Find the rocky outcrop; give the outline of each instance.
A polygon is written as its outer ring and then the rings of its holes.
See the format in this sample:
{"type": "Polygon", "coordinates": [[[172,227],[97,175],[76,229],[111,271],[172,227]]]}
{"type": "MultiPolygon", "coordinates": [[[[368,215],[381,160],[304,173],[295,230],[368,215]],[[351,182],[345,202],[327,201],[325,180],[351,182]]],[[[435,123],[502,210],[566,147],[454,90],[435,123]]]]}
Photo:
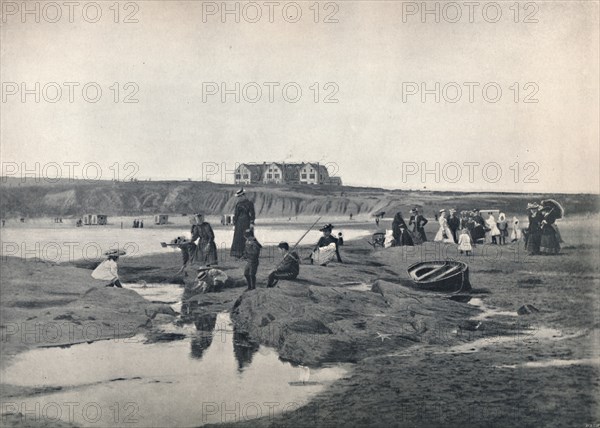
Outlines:
{"type": "Polygon", "coordinates": [[[317,365],[328,362],[355,362],[381,352],[397,351],[417,343],[437,343],[445,341],[459,342],[460,338],[448,333],[457,329],[462,320],[477,312],[474,308],[447,299],[415,292],[399,285],[378,280],[373,287],[375,291],[354,291],[339,287],[331,287],[286,285],[272,289],[259,289],[245,293],[236,301],[232,314],[236,331],[254,341],[278,349],[281,358],[306,365],[317,365]]]}

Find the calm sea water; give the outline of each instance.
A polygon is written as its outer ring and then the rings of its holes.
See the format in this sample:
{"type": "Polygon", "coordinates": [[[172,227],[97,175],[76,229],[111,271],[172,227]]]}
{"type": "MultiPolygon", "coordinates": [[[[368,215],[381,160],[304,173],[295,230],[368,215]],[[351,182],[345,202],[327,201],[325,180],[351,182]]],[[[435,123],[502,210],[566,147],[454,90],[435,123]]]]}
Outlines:
{"type": "MultiPolygon", "coordinates": [[[[76,228],[70,225],[59,225],[51,227],[32,226],[1,228],[0,235],[1,244],[0,255],[27,258],[38,258],[49,261],[62,262],[83,259],[93,260],[102,257],[102,253],[110,249],[118,248],[125,249],[133,257],[151,254],[179,251],[170,247],[164,249],[160,243],[169,242],[177,236],[191,237],[189,226],[162,228],[147,228],[141,229],[94,226],[76,228]]],[[[283,240],[293,245],[308,229],[298,225],[285,225],[267,226],[257,225],[255,231],[256,238],[264,245],[276,245],[283,240]]],[[[233,238],[233,227],[218,226],[214,228],[216,246],[220,249],[229,249],[233,238]]],[[[358,228],[340,229],[335,232],[343,232],[345,240],[349,240],[369,236],[373,231],[365,227],[364,229],[358,228]]],[[[305,244],[316,243],[322,234],[317,230],[311,230],[301,243],[305,244]]]]}

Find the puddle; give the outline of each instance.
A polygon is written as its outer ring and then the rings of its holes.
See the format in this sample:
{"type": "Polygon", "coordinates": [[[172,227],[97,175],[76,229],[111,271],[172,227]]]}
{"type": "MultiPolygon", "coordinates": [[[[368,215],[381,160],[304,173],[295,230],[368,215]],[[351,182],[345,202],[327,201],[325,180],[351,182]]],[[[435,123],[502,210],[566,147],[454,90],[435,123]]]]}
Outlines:
{"type": "Polygon", "coordinates": [[[149,301],[168,304],[177,312],[181,312],[181,301],[184,289],[181,285],[175,284],[163,284],[147,283],[139,283],[123,284],[124,287],[135,291],[149,301]]]}
{"type": "MultiPolygon", "coordinates": [[[[1,374],[2,383],[30,387],[61,387],[61,391],[53,393],[11,398],[2,407],[3,414],[34,409],[37,419],[47,423],[61,421],[79,426],[176,427],[192,427],[212,423],[243,421],[293,410],[306,404],[311,398],[348,373],[349,365],[326,366],[318,369],[294,366],[280,360],[275,349],[246,343],[237,339],[229,313],[217,313],[214,331],[196,331],[192,325],[181,327],[169,326],[169,330],[185,334],[185,339],[170,342],[146,343],[146,336],[140,335],[134,337],[74,345],[68,348],[40,348],[19,354],[1,374]]],[[[170,303],[174,297],[181,295],[182,288],[173,284],[129,284],[127,288],[132,288],[150,300],[170,303]]]]}
{"type": "Polygon", "coordinates": [[[371,291],[372,289],[372,284],[361,283],[359,284],[355,284],[344,288],[347,290],[360,291],[371,291]]]}
{"type": "Polygon", "coordinates": [[[469,304],[475,306],[481,310],[481,313],[471,318],[473,320],[484,320],[496,316],[507,316],[514,317],[518,316],[517,312],[506,311],[490,308],[486,306],[481,298],[471,298],[468,303],[469,304]]]}
{"type": "Polygon", "coordinates": [[[505,368],[535,368],[558,367],[565,367],[577,365],[593,365],[595,366],[600,365],[600,359],[589,358],[589,359],[564,360],[556,359],[549,360],[543,361],[534,361],[516,365],[501,365],[496,367],[505,368]]]}

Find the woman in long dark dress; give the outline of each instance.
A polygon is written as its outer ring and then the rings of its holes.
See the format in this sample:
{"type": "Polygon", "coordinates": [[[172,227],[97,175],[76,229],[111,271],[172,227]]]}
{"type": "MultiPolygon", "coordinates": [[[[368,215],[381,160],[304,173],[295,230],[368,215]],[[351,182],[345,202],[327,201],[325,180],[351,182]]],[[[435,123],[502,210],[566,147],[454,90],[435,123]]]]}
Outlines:
{"type": "Polygon", "coordinates": [[[540,254],[540,249],[542,232],[541,225],[543,218],[543,214],[539,210],[539,205],[536,203],[530,203],[527,207],[527,212],[529,223],[527,231],[527,244],[526,248],[530,255],[535,255],[540,254]]]}
{"type": "Polygon", "coordinates": [[[235,206],[234,217],[234,221],[235,227],[233,240],[230,253],[232,257],[240,259],[243,255],[246,241],[244,234],[245,231],[251,228],[255,220],[255,215],[254,204],[246,196],[243,188],[236,192],[238,200],[235,206]]]}
{"type": "Polygon", "coordinates": [[[541,224],[541,232],[540,251],[545,254],[558,254],[560,250],[560,239],[555,222],[558,216],[557,209],[550,207],[540,210],[543,217],[541,224]]]}
{"type": "Polygon", "coordinates": [[[473,209],[473,227],[471,231],[471,235],[473,239],[473,244],[482,243],[485,238],[485,234],[486,224],[478,209],[473,209]]]}
{"type": "Polygon", "coordinates": [[[414,243],[407,226],[402,216],[401,212],[397,212],[393,220],[392,225],[392,233],[394,238],[395,246],[414,246],[414,243]]]}
{"type": "Polygon", "coordinates": [[[208,222],[204,221],[204,216],[201,214],[196,214],[195,218],[197,223],[192,226],[191,232],[192,236],[191,241],[194,242],[198,240],[196,249],[197,253],[196,260],[205,265],[206,266],[218,264],[217,248],[215,242],[214,243],[215,236],[212,228],[208,222]]]}

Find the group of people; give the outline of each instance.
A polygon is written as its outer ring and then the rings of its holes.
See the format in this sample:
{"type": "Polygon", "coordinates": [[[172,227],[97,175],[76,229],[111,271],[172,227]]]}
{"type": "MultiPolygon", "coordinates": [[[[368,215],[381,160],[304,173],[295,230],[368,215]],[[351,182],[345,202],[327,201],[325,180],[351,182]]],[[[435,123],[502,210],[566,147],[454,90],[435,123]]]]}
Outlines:
{"type": "Polygon", "coordinates": [[[561,206],[556,201],[550,200],[545,200],[540,203],[535,202],[527,204],[527,212],[529,223],[528,227],[525,231],[525,246],[530,255],[549,254],[558,254],[561,247],[562,239],[557,225],[556,220],[562,218],[564,212],[561,206]]]}
{"type": "MultiPolygon", "coordinates": [[[[242,188],[236,192],[236,202],[233,219],[234,225],[234,233],[230,253],[232,258],[245,261],[244,274],[248,290],[256,289],[256,280],[260,259],[260,254],[263,247],[254,235],[254,225],[256,217],[254,205],[242,188]]],[[[170,242],[181,249],[183,258],[182,272],[190,262],[199,262],[206,269],[218,265],[217,247],[214,240],[215,236],[212,228],[201,213],[194,214],[191,232],[191,240],[181,236],[170,242]]],[[[324,233],[316,245],[310,259],[311,264],[325,265],[335,258],[341,264],[342,260],[339,252],[339,246],[343,244],[343,238],[340,232],[337,238],[332,235],[333,225],[327,224],[320,229],[324,233]]],[[[267,287],[274,287],[280,279],[295,279],[299,273],[300,257],[287,242],[279,242],[278,247],[282,257],[281,262],[268,274],[267,287]]],[[[198,281],[202,275],[207,275],[204,270],[200,270],[198,281]]]]}
{"type": "Polygon", "coordinates": [[[135,228],[143,228],[144,226],[143,220],[137,219],[135,219],[134,218],[132,227],[135,228]]]}
{"type": "MultiPolygon", "coordinates": [[[[544,200],[541,204],[531,203],[527,206],[529,222],[529,227],[522,230],[518,217],[513,217],[510,223],[505,213],[499,213],[497,220],[492,212],[485,220],[479,209],[465,210],[459,213],[454,209],[441,209],[436,216],[439,226],[433,241],[453,244],[457,244],[460,252],[470,254],[474,245],[487,243],[497,245],[505,245],[509,242],[517,242],[525,235],[526,247],[530,254],[557,254],[560,250],[561,236],[555,223],[563,214],[563,208],[554,200],[544,200]]],[[[407,225],[401,212],[397,212],[392,223],[392,239],[391,246],[409,246],[418,245],[427,241],[425,226],[428,221],[416,208],[410,211],[410,218],[407,225]]]]}
{"type": "MultiPolygon", "coordinates": [[[[497,220],[491,212],[485,221],[479,210],[461,211],[459,216],[455,209],[441,209],[436,217],[440,226],[433,241],[457,244],[461,255],[464,251],[469,255],[474,245],[486,242],[493,244],[505,245],[509,236],[509,226],[505,213],[500,213],[497,220]]],[[[194,214],[190,239],[179,237],[172,241],[172,245],[179,247],[183,255],[183,271],[189,262],[198,261],[201,265],[197,279],[204,292],[213,290],[208,284],[211,277],[218,278],[210,283],[223,284],[224,273],[214,267],[219,264],[213,229],[202,213],[194,214]]],[[[245,261],[244,275],[248,290],[254,290],[262,246],[254,235],[255,211],[253,203],[242,188],[236,192],[237,200],[234,213],[234,233],[230,253],[233,258],[245,261]]],[[[529,227],[524,229],[525,245],[530,254],[557,254],[560,250],[561,237],[555,222],[563,216],[564,210],[555,200],[544,200],[540,205],[536,202],[527,204],[529,227]]],[[[400,211],[395,214],[392,224],[392,246],[412,246],[421,244],[427,241],[425,229],[428,221],[417,208],[413,208],[407,225],[400,211]]],[[[319,229],[323,234],[315,246],[309,258],[311,263],[323,266],[334,260],[343,264],[339,249],[343,244],[342,233],[335,237],[332,233],[334,225],[328,223],[319,229]]],[[[280,242],[278,248],[282,256],[281,262],[268,274],[267,287],[274,287],[278,281],[295,279],[299,275],[300,256],[287,242],[280,242]]],[[[120,254],[116,252],[109,252],[108,259],[93,272],[94,278],[110,280],[109,286],[121,287],[116,270],[116,263],[120,254]]],[[[511,243],[520,240],[522,231],[517,217],[513,217],[510,237],[511,243]]],[[[134,227],[143,227],[143,222],[135,220],[134,227]]]]}
{"type": "Polygon", "coordinates": [[[392,224],[392,238],[393,236],[392,246],[410,246],[422,244],[428,240],[425,231],[425,226],[429,221],[422,215],[416,207],[410,211],[410,216],[408,226],[406,223],[400,211],[395,214],[392,224]]]}

